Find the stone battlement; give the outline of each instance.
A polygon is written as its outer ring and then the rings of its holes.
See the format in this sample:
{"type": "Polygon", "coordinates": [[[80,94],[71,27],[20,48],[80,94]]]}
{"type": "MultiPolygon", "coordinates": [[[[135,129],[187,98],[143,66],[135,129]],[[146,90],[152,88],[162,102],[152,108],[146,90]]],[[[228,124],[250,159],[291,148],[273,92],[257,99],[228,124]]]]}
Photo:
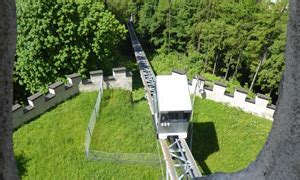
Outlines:
{"type": "MultiPolygon", "coordinates": [[[[247,99],[248,91],[242,88],[235,88],[234,94],[230,94],[226,92],[227,85],[222,82],[215,81],[213,87],[206,86],[205,83],[206,81],[204,77],[196,76],[189,82],[189,86],[190,94],[196,93],[196,95],[202,98],[207,99],[213,100],[217,102],[225,103],[231,106],[239,108],[246,112],[254,114],[258,116],[266,118],[273,121],[273,117],[276,107],[275,105],[269,104],[270,98],[271,97],[258,93],[254,99],[247,99]],[[199,79],[199,84],[195,92],[196,84],[199,79]]],[[[183,74],[176,71],[172,71],[172,75],[180,75],[183,74]]]]}
{"type": "Polygon", "coordinates": [[[122,67],[120,68],[113,68],[113,76],[103,77],[103,73],[102,70],[92,71],[90,73],[90,79],[82,80],[79,74],[72,74],[67,76],[68,83],[64,84],[63,82],[55,82],[49,86],[49,90],[47,94],[43,94],[39,92],[36,93],[27,98],[28,102],[27,106],[23,107],[19,104],[15,104],[12,108],[13,120],[13,128],[16,128],[25,123],[38,116],[42,114],[51,108],[82,91],[82,92],[91,91],[97,91],[99,86],[102,82],[104,88],[119,88],[132,91],[132,78],[131,73],[126,71],[126,68],[122,67]]]}

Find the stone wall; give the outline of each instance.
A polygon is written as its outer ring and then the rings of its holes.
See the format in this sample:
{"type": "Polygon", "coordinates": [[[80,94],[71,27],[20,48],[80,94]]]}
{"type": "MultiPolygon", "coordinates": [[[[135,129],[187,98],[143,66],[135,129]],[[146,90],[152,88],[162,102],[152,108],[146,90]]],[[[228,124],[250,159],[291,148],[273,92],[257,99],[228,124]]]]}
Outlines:
{"type": "Polygon", "coordinates": [[[82,91],[86,92],[91,91],[96,91],[98,90],[97,86],[102,79],[104,80],[104,81],[103,85],[104,89],[117,88],[119,88],[127,90],[132,91],[132,76],[131,72],[126,71],[126,67],[121,67],[117,68],[113,68],[112,71],[112,76],[103,77],[103,72],[102,70],[92,71],[90,73],[90,79],[83,80],[79,85],[79,90],[82,91]]]}
{"type": "MultiPolygon", "coordinates": [[[[258,116],[266,118],[273,121],[273,117],[275,110],[276,106],[269,104],[270,98],[265,95],[257,93],[256,97],[253,99],[248,99],[247,97],[248,93],[247,90],[240,88],[235,88],[234,93],[232,94],[226,92],[226,86],[224,83],[215,81],[213,87],[205,86],[205,78],[198,76],[192,79],[189,83],[189,89],[191,94],[196,93],[196,95],[202,98],[208,99],[227,104],[231,106],[239,108],[246,112],[254,114],[258,116]],[[195,90],[196,85],[199,80],[196,91],[195,90]]],[[[172,75],[181,75],[186,73],[176,70],[172,71],[172,75]]]]}
{"type": "Polygon", "coordinates": [[[127,70],[123,67],[119,68],[113,68],[113,76],[103,77],[103,73],[102,70],[94,71],[90,71],[90,79],[82,80],[79,74],[66,75],[68,83],[57,82],[49,86],[49,91],[46,95],[39,92],[27,98],[28,102],[27,106],[23,107],[19,104],[15,104],[12,108],[13,120],[13,128],[16,128],[25,123],[38,116],[42,114],[46,111],[69,98],[79,93],[80,92],[97,91],[101,81],[103,81],[104,88],[119,88],[132,91],[132,78],[131,73],[126,71],[127,70]]]}

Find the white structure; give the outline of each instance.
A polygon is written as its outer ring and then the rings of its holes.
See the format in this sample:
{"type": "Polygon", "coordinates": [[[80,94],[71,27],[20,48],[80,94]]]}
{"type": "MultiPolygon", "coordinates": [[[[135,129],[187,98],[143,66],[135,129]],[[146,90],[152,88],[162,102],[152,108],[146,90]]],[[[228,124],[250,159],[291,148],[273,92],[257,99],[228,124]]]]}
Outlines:
{"type": "Polygon", "coordinates": [[[175,76],[171,75],[171,76],[164,75],[162,76],[157,76],[156,81],[157,79],[157,85],[158,103],[158,107],[160,112],[179,111],[185,111],[189,112],[192,111],[192,108],[190,99],[188,83],[187,78],[185,75],[181,76],[175,76]]]}
{"type": "Polygon", "coordinates": [[[189,121],[192,112],[192,108],[188,85],[187,76],[185,75],[164,75],[156,77],[156,81],[158,108],[158,116],[156,124],[157,126],[157,131],[159,139],[164,139],[170,136],[179,136],[179,138],[186,138],[188,129],[189,121]]]}
{"type": "MultiPolygon", "coordinates": [[[[270,97],[262,94],[258,93],[254,99],[247,99],[248,91],[242,88],[236,88],[233,94],[226,93],[226,87],[227,87],[224,83],[215,81],[213,87],[209,87],[205,86],[205,78],[198,76],[193,78],[193,79],[189,84],[190,94],[193,94],[195,91],[197,96],[202,97],[200,98],[208,99],[227,104],[227,105],[239,108],[246,112],[271,120],[273,120],[273,116],[275,111],[276,106],[269,103],[270,97]],[[195,88],[197,83],[198,83],[196,91],[195,88]]],[[[172,74],[176,74],[180,75],[183,73],[178,73],[178,71],[173,71],[172,74]]]]}
{"type": "Polygon", "coordinates": [[[127,90],[132,90],[132,78],[131,73],[126,71],[124,67],[121,68],[113,68],[113,76],[103,78],[103,74],[101,70],[95,71],[90,72],[90,79],[84,80],[82,82],[80,75],[78,74],[67,75],[68,82],[69,83],[65,84],[61,82],[57,82],[49,86],[49,93],[45,95],[39,92],[34,94],[28,98],[28,105],[23,108],[20,104],[16,104],[12,106],[13,122],[13,128],[16,128],[36,117],[42,114],[48,110],[56,105],[77,94],[81,91],[98,91],[100,83],[104,78],[103,88],[119,88],[127,90]]]}

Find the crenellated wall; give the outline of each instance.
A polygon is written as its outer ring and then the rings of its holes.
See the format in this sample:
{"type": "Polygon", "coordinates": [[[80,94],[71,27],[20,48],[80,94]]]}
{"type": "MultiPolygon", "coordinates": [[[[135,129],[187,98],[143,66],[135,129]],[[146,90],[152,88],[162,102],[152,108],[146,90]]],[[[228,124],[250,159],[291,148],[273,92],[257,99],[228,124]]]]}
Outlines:
{"type": "Polygon", "coordinates": [[[81,91],[83,92],[92,91],[97,91],[99,86],[100,82],[104,80],[104,88],[119,88],[128,90],[132,91],[132,78],[131,73],[126,71],[126,68],[122,67],[120,68],[113,68],[113,76],[107,77],[103,77],[103,73],[102,70],[94,71],[90,71],[90,79],[82,80],[79,74],[66,75],[68,83],[57,82],[49,86],[49,92],[45,95],[39,92],[34,94],[27,98],[28,102],[27,106],[23,107],[19,104],[15,104],[12,108],[13,120],[13,128],[17,128],[21,125],[42,114],[46,111],[58,104],[73,96],[77,94],[81,91]]]}
{"type": "Polygon", "coordinates": [[[103,78],[103,82],[104,80],[103,87],[106,89],[115,88],[119,88],[127,90],[132,91],[132,76],[131,72],[126,71],[126,69],[125,67],[121,67],[117,68],[113,68],[112,70],[113,76],[103,77],[103,72],[102,70],[92,71],[90,73],[90,79],[83,80],[82,83],[80,83],[79,87],[80,91],[94,91],[98,90],[97,88],[97,84],[99,84],[99,80],[100,82],[103,78]]]}
{"type": "MultiPolygon", "coordinates": [[[[120,68],[112,68],[113,74],[112,76],[104,77],[102,70],[92,71],[90,73],[90,79],[82,80],[79,74],[66,75],[68,83],[57,82],[49,86],[49,91],[46,95],[39,92],[27,98],[28,100],[28,106],[22,107],[19,103],[12,106],[13,118],[13,127],[16,128],[34,118],[42,114],[49,109],[71,97],[81,92],[96,91],[101,81],[103,81],[103,88],[120,88],[132,91],[132,77],[131,73],[126,71],[126,68],[122,67],[120,68]]],[[[189,87],[191,95],[195,92],[198,96],[220,102],[228,104],[228,105],[240,108],[245,111],[268,119],[273,120],[273,116],[276,106],[272,105],[269,105],[270,98],[262,94],[258,93],[254,99],[247,99],[248,92],[244,89],[240,88],[236,88],[233,95],[226,93],[226,85],[221,82],[215,82],[213,87],[206,87],[204,78],[199,76],[193,78],[189,83],[189,87]],[[195,90],[197,79],[199,82],[196,91],[195,90]]],[[[186,73],[182,71],[174,70],[171,75],[182,75],[186,73]]]]}
{"type": "Polygon", "coordinates": [[[125,67],[122,67],[118,68],[114,68],[112,69],[113,73],[113,76],[109,76],[104,78],[104,88],[121,88],[132,91],[132,74],[131,72],[127,72],[125,67]]]}
{"type": "MultiPolygon", "coordinates": [[[[213,87],[205,86],[205,78],[199,76],[195,76],[189,83],[189,90],[192,95],[195,91],[197,96],[207,99],[213,100],[217,102],[225,103],[231,106],[240,108],[244,111],[254,114],[258,116],[266,118],[273,121],[273,117],[275,110],[276,106],[269,104],[270,97],[262,94],[257,93],[256,97],[253,99],[247,99],[248,91],[242,88],[235,88],[234,94],[230,94],[226,92],[227,86],[223,83],[218,81],[214,82],[213,87]],[[197,87],[196,92],[195,90],[196,84],[199,79],[199,83],[197,87]]],[[[186,73],[176,70],[172,71],[172,75],[181,75],[186,73]]]]}

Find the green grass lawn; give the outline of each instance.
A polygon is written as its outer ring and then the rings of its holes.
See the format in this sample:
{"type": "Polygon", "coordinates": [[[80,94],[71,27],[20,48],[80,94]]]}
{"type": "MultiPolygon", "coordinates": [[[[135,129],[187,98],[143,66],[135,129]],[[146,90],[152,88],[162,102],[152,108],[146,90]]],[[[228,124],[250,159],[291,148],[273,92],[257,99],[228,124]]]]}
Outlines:
{"type": "MultiPolygon", "coordinates": [[[[110,162],[89,161],[85,160],[84,146],[85,133],[90,114],[94,105],[97,93],[83,93],[61,104],[29,123],[14,131],[14,147],[19,170],[23,179],[157,179],[162,177],[159,165],[155,166],[108,163],[110,162]]],[[[197,99],[195,104],[193,144],[192,151],[196,160],[205,174],[223,171],[227,172],[234,171],[244,168],[255,158],[265,141],[271,126],[271,122],[236,109],[208,100],[197,99]]],[[[100,115],[95,127],[91,145],[91,149],[112,152],[139,153],[157,153],[151,121],[151,117],[147,103],[143,98],[144,92],[142,88],[135,91],[132,95],[125,91],[105,91],[101,106],[100,115]]]]}
{"type": "Polygon", "coordinates": [[[108,152],[135,153],[150,153],[157,154],[157,147],[154,129],[148,104],[146,100],[138,99],[132,100],[131,92],[122,90],[105,90],[104,93],[101,104],[100,115],[97,120],[93,134],[92,138],[91,147],[90,149],[94,150],[98,150],[108,152]]]}
{"type": "Polygon", "coordinates": [[[230,172],[239,170],[247,166],[250,162],[254,160],[265,142],[271,127],[272,122],[266,119],[255,116],[233,107],[229,107],[219,103],[209,100],[204,100],[197,97],[195,104],[193,131],[192,151],[196,160],[200,166],[205,175],[216,172],[230,172]]]}
{"type": "Polygon", "coordinates": [[[19,171],[23,179],[154,179],[158,179],[161,175],[160,168],[151,166],[126,164],[103,163],[94,161],[88,161],[85,159],[84,146],[85,133],[87,125],[97,94],[97,92],[91,93],[83,93],[59,105],[55,108],[39,117],[35,120],[21,127],[15,131],[13,136],[15,152],[19,171]]]}

